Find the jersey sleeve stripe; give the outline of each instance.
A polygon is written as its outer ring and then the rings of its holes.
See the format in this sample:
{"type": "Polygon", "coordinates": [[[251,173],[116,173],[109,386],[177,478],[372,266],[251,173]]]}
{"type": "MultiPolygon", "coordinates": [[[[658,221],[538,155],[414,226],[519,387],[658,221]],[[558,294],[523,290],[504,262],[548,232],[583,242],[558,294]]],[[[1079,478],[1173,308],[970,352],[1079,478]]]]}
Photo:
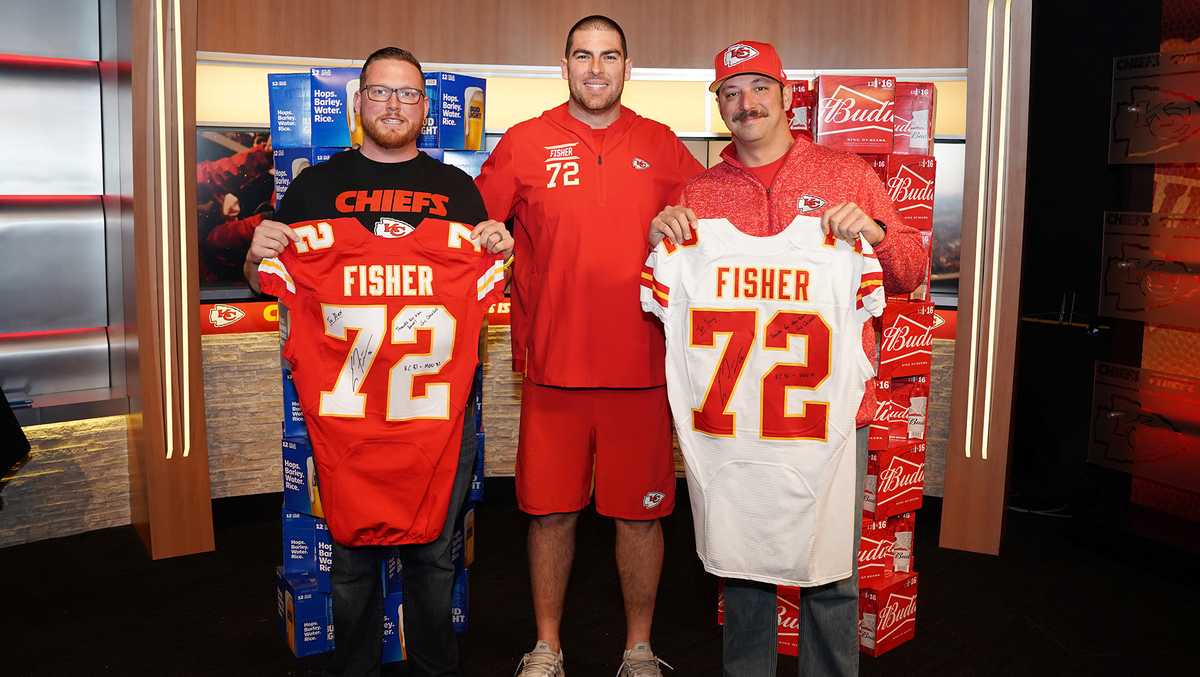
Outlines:
{"type": "Polygon", "coordinates": [[[292,293],[296,293],[295,282],[284,264],[276,258],[264,258],[260,263],[258,269],[259,273],[273,275],[281,279],[285,285],[287,290],[292,293]]]}
{"type": "Polygon", "coordinates": [[[479,280],[477,287],[477,300],[483,300],[497,285],[502,283],[505,277],[505,271],[508,267],[503,260],[497,260],[492,265],[479,280]]]}

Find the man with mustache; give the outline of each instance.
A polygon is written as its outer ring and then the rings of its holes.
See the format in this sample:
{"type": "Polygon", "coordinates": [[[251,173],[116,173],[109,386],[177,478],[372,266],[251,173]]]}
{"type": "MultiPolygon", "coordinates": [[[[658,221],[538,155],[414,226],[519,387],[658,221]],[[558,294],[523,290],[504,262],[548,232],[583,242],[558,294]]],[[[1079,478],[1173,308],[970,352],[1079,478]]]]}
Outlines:
{"type": "MultiPolygon", "coordinates": [[[[353,106],[363,122],[364,136],[361,148],[347,150],[298,174],[275,211],[275,220],[264,220],[256,229],[246,258],[245,275],[256,292],[259,288],[257,266],[262,259],[276,257],[298,237],[286,223],[351,216],[379,237],[401,237],[418,228],[427,216],[470,224],[480,223],[487,217],[481,197],[468,175],[417,150],[416,141],[429,109],[420,62],[408,51],[388,46],[371,54],[363,65],[353,106]]],[[[433,677],[459,674],[458,644],[450,621],[451,595],[454,573],[450,544],[456,518],[465,502],[475,456],[473,408],[466,406],[461,447],[456,452],[457,466],[446,519],[440,535],[430,543],[392,546],[361,546],[333,543],[332,582],[335,650],[326,672],[331,675],[378,675],[380,670],[383,608],[379,562],[387,556],[399,556],[403,563],[404,595],[404,624],[411,674],[433,677]]],[[[492,222],[475,227],[471,236],[493,254],[511,250],[513,241],[503,225],[492,222]]]]}
{"type": "MultiPolygon", "coordinates": [[[[876,174],[861,157],[812,144],[807,137],[791,134],[785,112],[791,95],[780,60],[772,44],[742,40],[718,52],[713,62],[717,75],[709,90],[715,93],[722,118],[732,133],[732,143],[720,154],[723,161],[688,183],[680,205],[665,208],[651,223],[650,242],[656,245],[664,236],[679,244],[691,238],[697,218],[725,218],[742,232],[757,236],[770,236],[785,230],[798,215],[819,217],[822,230],[852,243],[861,237],[871,244],[882,268],[887,293],[908,293],[922,281],[924,256],[916,231],[903,223],[876,174]]],[[[801,590],[799,657],[801,675],[855,675],[858,670],[857,606],[858,602],[857,559],[850,560],[851,577],[801,590]]],[[[728,677],[765,677],[777,672],[775,584],[726,577],[725,582],[724,674],[728,677]]],[[[874,382],[869,379],[856,418],[856,477],[853,551],[858,550],[868,427],[875,408],[874,382]]],[[[863,324],[863,352],[875,362],[877,352],[871,323],[863,324]]],[[[747,485],[747,495],[760,488],[747,485]]],[[[747,374],[755,382],[761,375],[747,374]]]]}
{"type": "Polygon", "coordinates": [[[537,642],[518,667],[522,677],[561,677],[564,672],[559,632],[573,555],[577,517],[595,495],[596,511],[615,520],[617,565],[623,594],[627,626],[620,676],[645,677],[662,675],[650,646],[651,623],[664,552],[659,519],[673,510],[675,481],[664,371],[664,338],[658,322],[635,306],[646,249],[645,224],[665,205],[675,201],[684,182],[703,168],[669,129],[620,105],[623,84],[632,72],[621,26],[605,16],[589,16],[576,23],[568,33],[561,68],[569,89],[568,102],[509,129],[476,179],[492,219],[514,222],[515,246],[512,337],[514,369],[524,374],[516,482],[519,507],[531,516],[528,543],[537,642]]]}

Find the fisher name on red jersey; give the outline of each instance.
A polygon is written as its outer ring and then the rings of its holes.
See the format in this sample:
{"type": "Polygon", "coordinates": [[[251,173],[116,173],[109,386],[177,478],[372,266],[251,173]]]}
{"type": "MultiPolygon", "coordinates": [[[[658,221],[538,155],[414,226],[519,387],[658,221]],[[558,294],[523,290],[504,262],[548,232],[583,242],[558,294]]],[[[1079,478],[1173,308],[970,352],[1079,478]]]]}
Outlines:
{"type": "Polygon", "coordinates": [[[332,536],[339,543],[350,546],[422,543],[434,540],[442,532],[459,456],[464,412],[478,358],[477,342],[485,309],[503,289],[504,263],[471,239],[471,226],[427,217],[413,233],[397,238],[379,237],[364,229],[357,219],[347,217],[297,223],[292,226],[299,238],[276,258],[263,259],[259,267],[261,288],[289,309],[290,328],[282,353],[290,363],[316,458],[324,508],[332,536]]]}
{"type": "Polygon", "coordinates": [[[666,335],[666,377],[670,404],[686,466],[698,554],[706,570],[716,575],[787,585],[812,586],[847,578],[854,566],[855,414],[874,369],[862,348],[862,323],[883,311],[882,271],[868,243],[850,244],[823,234],[818,218],[798,216],[777,235],[758,237],[743,233],[726,219],[701,219],[690,240],[678,245],[664,239],[651,251],[642,274],[640,305],[663,321],[666,335]]]}

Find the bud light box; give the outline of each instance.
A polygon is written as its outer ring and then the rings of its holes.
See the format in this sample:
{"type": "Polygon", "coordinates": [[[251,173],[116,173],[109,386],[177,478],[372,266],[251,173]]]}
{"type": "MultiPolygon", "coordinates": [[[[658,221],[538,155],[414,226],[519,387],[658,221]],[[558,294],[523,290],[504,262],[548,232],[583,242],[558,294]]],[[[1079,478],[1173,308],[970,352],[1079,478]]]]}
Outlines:
{"type": "Polygon", "coordinates": [[[484,491],[485,435],[482,431],[476,433],[476,450],[471,483],[469,488],[468,503],[473,505],[482,502],[484,498],[484,491]]]}
{"type": "Polygon", "coordinates": [[[398,556],[392,556],[383,559],[380,564],[380,572],[382,584],[382,594],[386,595],[397,594],[402,594],[403,590],[403,564],[402,559],[398,556]]]}
{"type": "Polygon", "coordinates": [[[859,617],[860,649],[864,653],[875,658],[912,639],[915,635],[915,627],[917,603],[917,573],[897,574],[864,584],[860,588],[859,617]]]}
{"type": "Polygon", "coordinates": [[[310,442],[307,438],[284,438],[282,442],[282,455],[284,488],[283,493],[285,510],[318,517],[324,517],[320,496],[318,476],[310,442]]]}
{"type": "Polygon", "coordinates": [[[383,602],[384,612],[382,636],[382,663],[394,663],[406,660],[406,645],[404,633],[403,610],[403,596],[399,594],[390,594],[385,596],[383,602]]]}
{"type": "Polygon", "coordinates": [[[268,74],[271,135],[272,146],[275,150],[286,148],[306,148],[311,146],[311,87],[309,74],[305,73],[268,74]]]}
{"type": "Polygon", "coordinates": [[[292,374],[290,369],[284,369],[282,378],[283,404],[283,436],[287,438],[308,439],[307,429],[292,374]]]}
{"type": "Polygon", "coordinates": [[[361,123],[354,111],[354,95],[359,89],[360,68],[341,67],[337,68],[313,68],[310,72],[311,77],[312,147],[361,147],[363,133],[361,123]]]}
{"type": "Polygon", "coordinates": [[[316,578],[319,590],[323,592],[331,592],[330,572],[333,554],[332,543],[325,520],[284,509],[282,518],[283,548],[283,574],[307,574],[316,578]]]}
{"type": "Polygon", "coordinates": [[[463,150],[478,151],[483,149],[485,113],[486,81],[481,78],[446,72],[431,72],[425,74],[425,87],[429,105],[429,114],[424,122],[418,142],[420,148],[440,148],[448,150],[463,150]]]}
{"type": "Polygon", "coordinates": [[[461,569],[456,572],[452,588],[451,609],[452,626],[455,633],[462,634],[467,631],[469,618],[469,570],[461,569]]]}
{"type": "Polygon", "coordinates": [[[347,149],[342,147],[323,147],[319,148],[299,147],[294,147],[283,148],[275,147],[273,151],[274,161],[274,175],[273,175],[276,204],[282,199],[291,183],[303,170],[312,165],[324,162],[334,155],[347,149]]]}
{"type": "Polygon", "coordinates": [[[474,509],[470,508],[459,516],[452,536],[451,547],[452,562],[456,571],[461,571],[470,567],[474,560],[474,546],[475,516],[474,509]]]}
{"type": "Polygon", "coordinates": [[[316,577],[300,574],[285,574],[277,567],[277,606],[289,647],[298,658],[323,653],[333,648],[333,632],[331,596],[318,590],[316,577]]]}

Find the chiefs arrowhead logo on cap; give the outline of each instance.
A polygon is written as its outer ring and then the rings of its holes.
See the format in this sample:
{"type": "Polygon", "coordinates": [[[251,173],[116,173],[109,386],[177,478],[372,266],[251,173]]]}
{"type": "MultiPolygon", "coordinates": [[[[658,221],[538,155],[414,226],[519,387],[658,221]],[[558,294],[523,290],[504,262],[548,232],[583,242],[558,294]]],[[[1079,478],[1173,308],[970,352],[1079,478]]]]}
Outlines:
{"type": "Polygon", "coordinates": [[[816,196],[806,194],[801,196],[798,200],[797,208],[799,212],[805,213],[815,211],[825,206],[827,201],[816,196]]]}
{"type": "Polygon", "coordinates": [[[415,230],[415,227],[403,221],[388,217],[382,217],[375,223],[374,234],[380,237],[389,238],[399,238],[407,236],[415,230]]]}
{"type": "Polygon", "coordinates": [[[724,52],[723,61],[725,66],[731,68],[743,62],[758,56],[760,52],[752,46],[742,43],[737,43],[728,47],[724,52]]]}

